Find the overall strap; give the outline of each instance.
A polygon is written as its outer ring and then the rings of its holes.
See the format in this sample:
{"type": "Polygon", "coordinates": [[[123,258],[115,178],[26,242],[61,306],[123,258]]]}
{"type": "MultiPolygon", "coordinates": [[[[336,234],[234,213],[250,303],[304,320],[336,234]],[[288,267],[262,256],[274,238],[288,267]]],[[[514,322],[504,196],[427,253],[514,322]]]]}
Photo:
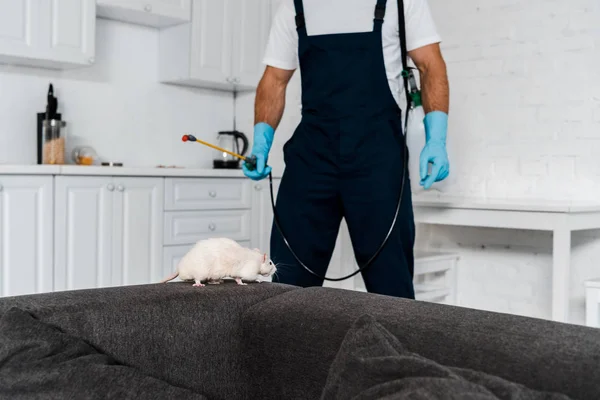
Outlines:
{"type": "Polygon", "coordinates": [[[301,0],[294,0],[296,15],[295,19],[296,25],[297,30],[300,36],[306,36],[306,29],[304,13],[303,1],[301,0]]]}
{"type": "Polygon", "coordinates": [[[374,26],[373,30],[376,32],[381,32],[384,19],[386,11],[386,0],[377,0],[377,3],[375,8],[374,21],[374,26]]]}
{"type": "Polygon", "coordinates": [[[413,104],[412,103],[412,99],[410,95],[409,88],[409,77],[410,75],[408,65],[408,60],[406,40],[406,31],[405,22],[404,7],[403,0],[397,0],[398,6],[399,35],[400,40],[401,52],[401,56],[403,68],[402,75],[404,82],[404,86],[406,99],[407,103],[406,105],[407,109],[405,115],[405,135],[406,133],[406,129],[408,122],[408,116],[409,110],[413,104]]]}

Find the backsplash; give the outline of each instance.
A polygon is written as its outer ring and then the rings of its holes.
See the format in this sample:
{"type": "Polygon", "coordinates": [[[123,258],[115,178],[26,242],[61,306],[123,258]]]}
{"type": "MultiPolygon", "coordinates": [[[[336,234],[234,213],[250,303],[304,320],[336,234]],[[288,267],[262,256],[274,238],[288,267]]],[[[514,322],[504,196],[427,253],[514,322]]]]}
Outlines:
{"type": "Polygon", "coordinates": [[[45,110],[48,85],[52,82],[59,104],[59,111],[68,125],[67,135],[70,149],[74,145],[88,145],[94,148],[102,160],[123,162],[127,166],[173,165],[203,168],[212,168],[213,150],[199,146],[184,145],[181,140],[182,134],[191,133],[202,139],[216,141],[217,131],[233,129],[233,97],[231,93],[161,84],[157,80],[158,31],[154,29],[102,19],[97,19],[96,63],[92,67],[65,71],[56,71],[15,66],[0,66],[0,164],[36,164],[36,114],[45,110]]]}

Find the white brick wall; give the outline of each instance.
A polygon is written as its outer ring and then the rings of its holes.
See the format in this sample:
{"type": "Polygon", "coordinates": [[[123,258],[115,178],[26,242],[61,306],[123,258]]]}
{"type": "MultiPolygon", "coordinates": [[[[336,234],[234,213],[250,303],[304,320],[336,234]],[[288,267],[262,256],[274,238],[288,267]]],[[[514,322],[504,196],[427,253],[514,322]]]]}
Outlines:
{"type": "MultiPolygon", "coordinates": [[[[452,173],[444,187],[444,192],[474,196],[568,199],[600,199],[600,47],[600,2],[596,0],[466,0],[460,1],[428,0],[443,38],[443,53],[448,65],[451,90],[451,112],[448,142],[452,173]]],[[[429,239],[419,244],[458,251],[462,256],[459,265],[459,301],[466,306],[540,317],[550,317],[551,274],[550,234],[498,230],[421,227],[422,237],[429,239]]],[[[600,274],[600,245],[592,244],[592,239],[600,233],[574,234],[574,261],[571,285],[573,296],[571,307],[573,322],[583,322],[583,280],[600,274]]],[[[276,168],[284,168],[280,148],[291,135],[299,119],[299,77],[297,73],[288,92],[286,113],[278,131],[271,163],[276,168]]],[[[254,96],[248,95],[239,98],[238,114],[241,129],[252,132],[254,96]]]]}
{"type": "MultiPolygon", "coordinates": [[[[455,178],[446,190],[456,194],[563,199],[600,199],[600,53],[600,3],[596,0],[516,1],[508,0],[447,2],[442,0],[428,0],[444,39],[443,52],[448,65],[451,88],[451,115],[449,131],[449,149],[455,178]],[[458,155],[459,147],[477,155],[458,155]]],[[[497,230],[448,228],[426,228],[430,239],[427,244],[444,249],[455,249],[462,254],[459,277],[461,305],[540,317],[550,317],[551,274],[551,236],[546,234],[497,230]]],[[[600,274],[600,246],[592,243],[598,232],[574,235],[571,322],[583,323],[583,280],[600,274]]]]}

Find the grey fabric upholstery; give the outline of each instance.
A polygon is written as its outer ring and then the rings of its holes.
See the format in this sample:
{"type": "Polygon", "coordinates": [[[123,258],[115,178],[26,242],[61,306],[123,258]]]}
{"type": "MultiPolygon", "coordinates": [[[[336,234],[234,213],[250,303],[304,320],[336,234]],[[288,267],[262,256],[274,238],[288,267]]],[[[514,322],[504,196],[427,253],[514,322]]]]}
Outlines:
{"type": "Polygon", "coordinates": [[[227,399],[244,398],[251,383],[242,363],[242,356],[246,350],[241,343],[241,321],[244,310],[268,298],[297,288],[263,283],[240,286],[233,283],[197,288],[188,283],[168,283],[163,284],[64,292],[0,299],[0,315],[15,306],[28,311],[38,319],[56,326],[65,332],[84,339],[101,352],[113,358],[118,362],[138,369],[155,378],[163,380],[171,384],[203,393],[210,399],[227,399]]]}
{"type": "Polygon", "coordinates": [[[99,352],[80,338],[62,332],[57,328],[33,318],[30,314],[14,307],[0,317],[0,398],[17,400],[28,399],[62,400],[67,399],[90,400],[119,399],[124,400],[155,399],[208,400],[204,396],[185,389],[179,388],[157,379],[148,376],[143,372],[130,367],[119,365],[110,357],[99,352]]]}
{"type": "Polygon", "coordinates": [[[536,391],[528,388],[482,372],[459,368],[444,366],[407,350],[401,342],[370,315],[363,315],[355,322],[346,335],[332,365],[321,400],[344,400],[349,399],[372,400],[386,399],[453,400],[471,399],[488,400],[570,400],[566,395],[536,391]]]}
{"type": "Polygon", "coordinates": [[[350,327],[360,315],[371,314],[410,351],[443,365],[481,371],[537,390],[563,393],[574,399],[600,399],[600,330],[534,319],[333,289],[317,288],[304,289],[268,283],[239,286],[234,283],[196,288],[187,282],[66,292],[0,299],[0,316],[13,307],[22,308],[41,321],[57,326],[60,330],[83,340],[118,363],[142,371],[147,377],[159,379],[169,384],[204,394],[210,399],[319,399],[326,383],[330,367],[350,327]]]}
{"type": "Polygon", "coordinates": [[[334,289],[310,288],[290,292],[260,303],[248,310],[244,317],[244,337],[248,367],[261,372],[255,375],[254,398],[271,399],[314,399],[319,397],[325,385],[329,369],[348,330],[354,321],[363,314],[371,314],[413,352],[444,365],[482,371],[537,390],[563,393],[575,399],[600,399],[600,330],[511,315],[494,313],[334,289]]]}

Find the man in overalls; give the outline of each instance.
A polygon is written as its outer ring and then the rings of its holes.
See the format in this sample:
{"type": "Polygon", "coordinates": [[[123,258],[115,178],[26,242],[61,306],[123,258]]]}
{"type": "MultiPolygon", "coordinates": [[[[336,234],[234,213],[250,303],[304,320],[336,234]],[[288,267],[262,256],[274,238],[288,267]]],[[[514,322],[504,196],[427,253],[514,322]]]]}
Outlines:
{"type": "MultiPolygon", "coordinates": [[[[283,115],[286,89],[299,61],[302,86],[302,119],[290,140],[283,145],[285,169],[278,192],[276,209],[281,227],[295,255],[316,274],[311,274],[298,263],[274,225],[271,235],[271,259],[281,267],[274,281],[303,287],[321,286],[334,249],[342,217],[346,219],[357,262],[361,267],[375,254],[389,230],[395,214],[403,180],[402,173],[409,174],[404,165],[403,113],[398,103],[403,90],[399,28],[404,21],[398,19],[397,0],[282,0],[273,24],[265,56],[266,70],[257,90],[255,109],[255,127],[252,153],[257,159],[257,168],[250,171],[244,165],[244,172],[250,179],[259,180],[268,176],[271,168],[266,165],[276,129],[283,115]]],[[[403,13],[406,36],[406,51],[420,72],[423,106],[425,113],[426,144],[420,156],[421,185],[427,188],[448,176],[449,170],[446,142],[449,94],[445,63],[439,49],[439,39],[426,0],[405,0],[403,13]]],[[[412,208],[410,184],[407,176],[401,209],[388,242],[369,267],[362,272],[367,290],[373,293],[414,299],[413,277],[415,228],[412,208]]]]}

